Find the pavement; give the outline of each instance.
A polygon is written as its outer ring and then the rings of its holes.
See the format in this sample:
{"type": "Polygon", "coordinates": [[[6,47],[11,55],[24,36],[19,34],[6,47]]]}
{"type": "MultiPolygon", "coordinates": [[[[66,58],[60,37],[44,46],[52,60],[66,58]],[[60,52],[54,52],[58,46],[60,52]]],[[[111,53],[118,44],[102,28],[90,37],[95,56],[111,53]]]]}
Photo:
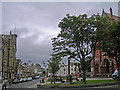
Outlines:
{"type": "Polygon", "coordinates": [[[0,83],[0,90],[2,89],[2,83],[0,83]]]}
{"type": "Polygon", "coordinates": [[[37,88],[37,85],[40,83],[38,82],[34,84],[27,87],[28,88],[37,88]]]}

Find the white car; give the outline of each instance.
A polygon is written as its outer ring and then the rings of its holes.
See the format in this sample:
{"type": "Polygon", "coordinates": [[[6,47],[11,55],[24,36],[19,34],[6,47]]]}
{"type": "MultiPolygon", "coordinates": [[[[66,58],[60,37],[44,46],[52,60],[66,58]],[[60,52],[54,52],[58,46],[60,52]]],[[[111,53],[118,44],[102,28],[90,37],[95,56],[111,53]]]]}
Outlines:
{"type": "Polygon", "coordinates": [[[33,79],[37,79],[41,77],[39,75],[37,76],[33,76],[33,79]]]}
{"type": "Polygon", "coordinates": [[[26,82],[27,80],[27,78],[23,78],[23,82],[26,82]]]}
{"type": "Polygon", "coordinates": [[[118,68],[117,68],[112,75],[112,77],[115,81],[118,77],[118,68]]]}
{"type": "Polygon", "coordinates": [[[23,80],[23,78],[20,78],[18,81],[20,84],[23,80]]]}
{"type": "Polygon", "coordinates": [[[32,77],[28,77],[27,80],[27,81],[31,81],[32,79],[32,77]]]}

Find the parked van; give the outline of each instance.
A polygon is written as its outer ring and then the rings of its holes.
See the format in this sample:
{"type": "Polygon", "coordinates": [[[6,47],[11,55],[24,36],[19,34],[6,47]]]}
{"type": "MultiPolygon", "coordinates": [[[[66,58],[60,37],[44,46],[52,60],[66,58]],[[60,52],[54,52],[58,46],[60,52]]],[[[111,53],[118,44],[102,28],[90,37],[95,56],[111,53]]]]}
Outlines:
{"type": "Polygon", "coordinates": [[[112,75],[112,77],[115,81],[118,77],[118,68],[117,68],[112,75]]]}

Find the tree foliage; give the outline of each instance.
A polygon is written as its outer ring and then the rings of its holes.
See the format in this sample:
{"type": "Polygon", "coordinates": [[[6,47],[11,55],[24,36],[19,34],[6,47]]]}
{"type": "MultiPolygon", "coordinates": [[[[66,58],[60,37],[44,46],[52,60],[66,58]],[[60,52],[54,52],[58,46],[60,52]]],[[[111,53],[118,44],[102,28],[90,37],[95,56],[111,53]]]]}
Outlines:
{"type": "Polygon", "coordinates": [[[107,29],[106,30],[102,30],[103,35],[101,35],[101,37],[105,37],[104,38],[101,44],[102,44],[102,50],[106,52],[106,54],[104,54],[110,57],[115,58],[116,62],[118,62],[118,59],[120,55],[120,48],[119,50],[120,46],[120,42],[119,44],[120,40],[120,20],[119,22],[115,22],[111,23],[107,29]]]}
{"type": "Polygon", "coordinates": [[[52,54],[51,56],[52,56],[48,62],[50,63],[48,65],[50,66],[49,70],[50,68],[50,73],[51,71],[54,75],[59,69],[59,65],[61,60],[60,57],[59,57],[56,55],[52,54]]]}
{"type": "Polygon", "coordinates": [[[83,74],[83,83],[86,83],[86,70],[88,65],[87,64],[85,60],[92,52],[93,50],[94,52],[93,57],[88,61],[91,61],[95,56],[96,43],[97,43],[99,39],[100,38],[96,36],[97,31],[99,31],[104,28],[105,30],[106,24],[102,21],[106,21],[106,19],[102,18],[99,14],[95,15],[92,15],[92,16],[88,18],[86,14],[81,15],[77,16],[71,16],[68,14],[63,18],[59,24],[58,27],[62,29],[56,38],[52,38],[52,44],[54,48],[53,49],[55,50],[56,54],[60,55],[62,57],[67,56],[69,60],[70,59],[73,59],[79,61],[81,63],[83,74]],[[102,26],[104,27],[101,27],[102,26]]]}
{"type": "MultiPolygon", "coordinates": [[[[58,55],[52,54],[51,53],[51,57],[49,61],[48,62],[48,67],[49,71],[53,74],[52,77],[52,81],[54,81],[55,84],[55,73],[61,68],[59,66],[61,59],[58,55]]],[[[52,83],[53,82],[51,82],[51,83],[52,83]]]]}

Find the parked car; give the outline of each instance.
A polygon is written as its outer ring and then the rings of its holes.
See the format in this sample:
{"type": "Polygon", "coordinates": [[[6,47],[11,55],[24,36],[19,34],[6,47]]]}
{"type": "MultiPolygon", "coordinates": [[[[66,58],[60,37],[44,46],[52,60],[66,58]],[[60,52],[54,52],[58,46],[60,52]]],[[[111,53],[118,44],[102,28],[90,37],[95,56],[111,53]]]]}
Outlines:
{"type": "Polygon", "coordinates": [[[31,81],[32,79],[32,77],[28,77],[27,80],[27,81],[31,81]]]}
{"type": "Polygon", "coordinates": [[[22,83],[23,79],[21,78],[19,78],[18,81],[18,83],[22,83]]]}
{"type": "Polygon", "coordinates": [[[118,77],[118,68],[117,68],[112,75],[112,77],[115,81],[118,77]]]}
{"type": "Polygon", "coordinates": [[[13,79],[12,84],[14,84],[18,83],[18,79],[13,79]]]}
{"type": "Polygon", "coordinates": [[[23,78],[23,82],[26,82],[27,80],[27,78],[23,78]]]}
{"type": "Polygon", "coordinates": [[[38,75],[36,76],[31,77],[34,79],[37,79],[41,77],[38,75]]]}

